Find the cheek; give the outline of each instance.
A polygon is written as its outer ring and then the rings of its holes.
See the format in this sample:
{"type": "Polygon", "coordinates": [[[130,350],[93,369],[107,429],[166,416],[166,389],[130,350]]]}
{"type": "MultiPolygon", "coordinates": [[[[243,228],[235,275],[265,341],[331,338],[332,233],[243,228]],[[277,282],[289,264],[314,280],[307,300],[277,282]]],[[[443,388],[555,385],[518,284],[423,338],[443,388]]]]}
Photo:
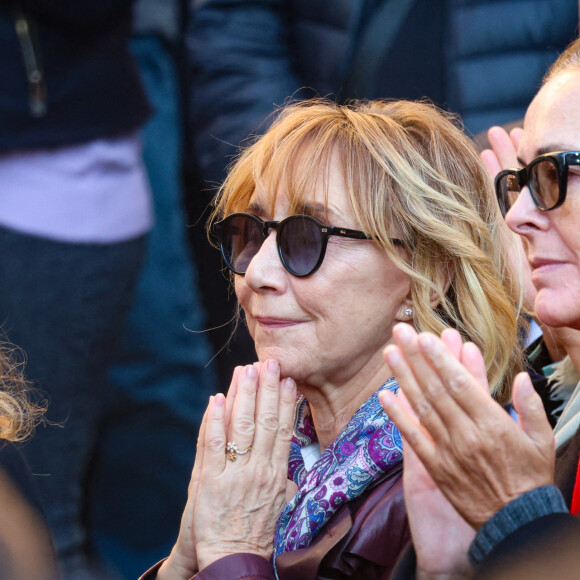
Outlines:
{"type": "Polygon", "coordinates": [[[580,269],[580,236],[578,228],[578,220],[576,218],[580,213],[580,203],[575,199],[576,204],[571,204],[568,209],[572,210],[565,215],[566,219],[562,219],[557,228],[557,231],[562,242],[570,252],[574,253],[576,258],[576,264],[580,269]]]}
{"type": "Polygon", "coordinates": [[[245,302],[247,302],[249,298],[249,289],[245,281],[244,277],[236,275],[234,279],[234,290],[238,301],[243,308],[245,302]]]}
{"type": "Polygon", "coordinates": [[[410,278],[391,263],[385,265],[378,261],[364,272],[373,272],[370,276],[364,275],[353,278],[348,285],[343,284],[336,286],[341,289],[331,302],[334,309],[342,312],[347,330],[356,326],[363,326],[381,335],[390,335],[391,329],[395,322],[402,305],[410,292],[410,278]]]}
{"type": "Polygon", "coordinates": [[[236,276],[234,282],[234,288],[236,296],[238,303],[244,311],[246,315],[246,320],[251,334],[253,335],[253,326],[252,321],[247,315],[249,311],[251,297],[252,293],[251,291],[245,282],[244,277],[240,276],[236,276]]]}

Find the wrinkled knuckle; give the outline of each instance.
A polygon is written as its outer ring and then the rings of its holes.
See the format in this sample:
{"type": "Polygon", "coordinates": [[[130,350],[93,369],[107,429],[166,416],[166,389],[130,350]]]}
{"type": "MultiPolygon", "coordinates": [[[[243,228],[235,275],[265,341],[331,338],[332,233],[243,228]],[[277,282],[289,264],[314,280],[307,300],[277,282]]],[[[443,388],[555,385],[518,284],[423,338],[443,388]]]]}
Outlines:
{"type": "Polygon", "coordinates": [[[428,355],[427,355],[429,360],[433,366],[437,369],[440,369],[444,367],[445,363],[445,359],[442,355],[441,353],[434,351],[429,351],[428,355]]]}
{"type": "Polygon", "coordinates": [[[260,423],[262,427],[266,430],[270,432],[277,432],[279,425],[279,420],[278,416],[274,414],[269,413],[263,415],[260,419],[260,423]]]}
{"type": "Polygon", "coordinates": [[[459,374],[454,377],[448,381],[449,390],[453,393],[459,394],[467,389],[470,383],[469,377],[463,374],[459,374]]]}
{"type": "Polygon", "coordinates": [[[224,438],[219,436],[210,436],[206,442],[206,446],[210,451],[222,450],[225,446],[226,443],[224,438]]]}
{"type": "Polygon", "coordinates": [[[237,422],[235,424],[236,431],[243,435],[253,439],[255,429],[255,425],[254,421],[249,418],[242,418],[235,421],[237,422]]]}
{"type": "Polygon", "coordinates": [[[281,440],[285,441],[289,441],[292,439],[293,435],[293,429],[291,425],[285,424],[280,424],[280,425],[278,429],[278,436],[281,440]]]}
{"type": "Polygon", "coordinates": [[[432,381],[429,381],[426,386],[426,390],[430,397],[437,398],[444,394],[445,390],[441,382],[436,380],[432,381]]]}
{"type": "Polygon", "coordinates": [[[420,419],[428,417],[433,411],[431,404],[423,397],[417,404],[415,409],[416,413],[420,419]]]}

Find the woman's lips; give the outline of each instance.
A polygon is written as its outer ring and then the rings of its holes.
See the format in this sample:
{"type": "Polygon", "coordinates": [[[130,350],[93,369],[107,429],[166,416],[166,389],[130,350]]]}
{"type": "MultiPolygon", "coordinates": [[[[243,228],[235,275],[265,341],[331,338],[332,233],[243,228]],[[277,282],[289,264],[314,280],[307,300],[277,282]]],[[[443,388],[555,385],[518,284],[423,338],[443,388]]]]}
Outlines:
{"type": "Polygon", "coordinates": [[[275,317],[256,316],[255,319],[257,323],[261,326],[265,328],[272,329],[283,328],[287,327],[294,326],[300,323],[299,321],[291,319],[287,319],[275,317]]]}
{"type": "Polygon", "coordinates": [[[553,260],[548,258],[535,258],[530,260],[530,264],[532,271],[532,278],[543,274],[547,274],[560,267],[567,263],[562,261],[557,260],[553,260]]]}

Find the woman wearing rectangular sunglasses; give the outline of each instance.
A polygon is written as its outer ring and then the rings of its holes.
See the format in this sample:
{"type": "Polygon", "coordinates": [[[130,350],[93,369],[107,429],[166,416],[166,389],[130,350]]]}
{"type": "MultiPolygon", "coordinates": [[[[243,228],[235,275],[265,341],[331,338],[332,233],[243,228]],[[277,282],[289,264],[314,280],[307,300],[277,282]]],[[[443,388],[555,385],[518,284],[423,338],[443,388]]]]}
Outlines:
{"type": "Polygon", "coordinates": [[[199,437],[198,450],[179,538],[169,558],[147,574],[161,579],[258,578],[300,579],[387,578],[409,535],[402,493],[402,452],[400,435],[379,405],[378,392],[398,388],[382,364],[382,349],[391,342],[393,324],[404,321],[418,329],[438,332],[451,325],[482,348],[494,393],[502,401],[521,362],[517,344],[516,287],[506,289],[506,240],[509,233],[502,222],[485,169],[469,141],[444,114],[429,105],[407,102],[356,102],[347,107],[322,100],[286,107],[266,134],[243,152],[224,181],[214,215],[215,231],[226,265],[233,274],[236,293],[255,344],[259,363],[236,369],[227,398],[217,394],[208,406],[199,437]]]}
{"type": "MultiPolygon", "coordinates": [[[[472,345],[463,344],[454,331],[445,331],[440,339],[402,325],[394,329],[395,343],[385,349],[385,358],[421,423],[421,427],[409,407],[386,395],[381,401],[420,460],[406,466],[406,474],[421,477],[433,494],[423,493],[421,509],[430,513],[433,534],[417,519],[413,533],[418,558],[419,576],[447,578],[471,577],[473,569],[466,571],[460,558],[448,558],[442,540],[458,525],[462,530],[467,522],[477,533],[468,553],[477,578],[575,579],[580,577],[580,521],[572,516],[580,513],[580,383],[575,390],[556,427],[557,443],[527,374],[518,375],[514,383],[514,404],[521,420],[518,426],[486,393],[487,378],[480,351],[472,345]],[[429,416],[421,410],[431,404],[429,416]],[[445,517],[444,526],[437,517],[445,517]]],[[[495,180],[498,200],[508,226],[523,238],[536,292],[535,311],[539,320],[551,327],[580,329],[580,38],[562,54],[547,74],[542,87],[528,109],[518,149],[521,168],[501,171],[495,180]]],[[[409,511],[414,511],[414,496],[406,494],[409,511]]]]}

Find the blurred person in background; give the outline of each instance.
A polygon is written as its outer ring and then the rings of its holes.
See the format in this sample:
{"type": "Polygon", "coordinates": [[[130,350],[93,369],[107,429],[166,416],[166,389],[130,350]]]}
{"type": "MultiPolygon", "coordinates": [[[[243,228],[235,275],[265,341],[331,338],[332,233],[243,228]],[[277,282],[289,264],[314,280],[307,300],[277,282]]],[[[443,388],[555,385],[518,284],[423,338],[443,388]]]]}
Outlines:
{"type": "Polygon", "coordinates": [[[4,258],[0,263],[0,316],[9,339],[22,348],[28,358],[27,377],[49,397],[48,424],[22,449],[38,481],[39,490],[65,578],[92,578],[104,575],[87,531],[89,477],[94,455],[111,403],[112,392],[107,377],[108,365],[116,354],[145,252],[146,236],[152,224],[152,205],[138,132],[151,112],[133,59],[127,45],[131,28],[132,4],[130,0],[55,2],[48,0],[1,0],[0,5],[0,65],[3,80],[0,86],[0,250],[4,258]]]}

